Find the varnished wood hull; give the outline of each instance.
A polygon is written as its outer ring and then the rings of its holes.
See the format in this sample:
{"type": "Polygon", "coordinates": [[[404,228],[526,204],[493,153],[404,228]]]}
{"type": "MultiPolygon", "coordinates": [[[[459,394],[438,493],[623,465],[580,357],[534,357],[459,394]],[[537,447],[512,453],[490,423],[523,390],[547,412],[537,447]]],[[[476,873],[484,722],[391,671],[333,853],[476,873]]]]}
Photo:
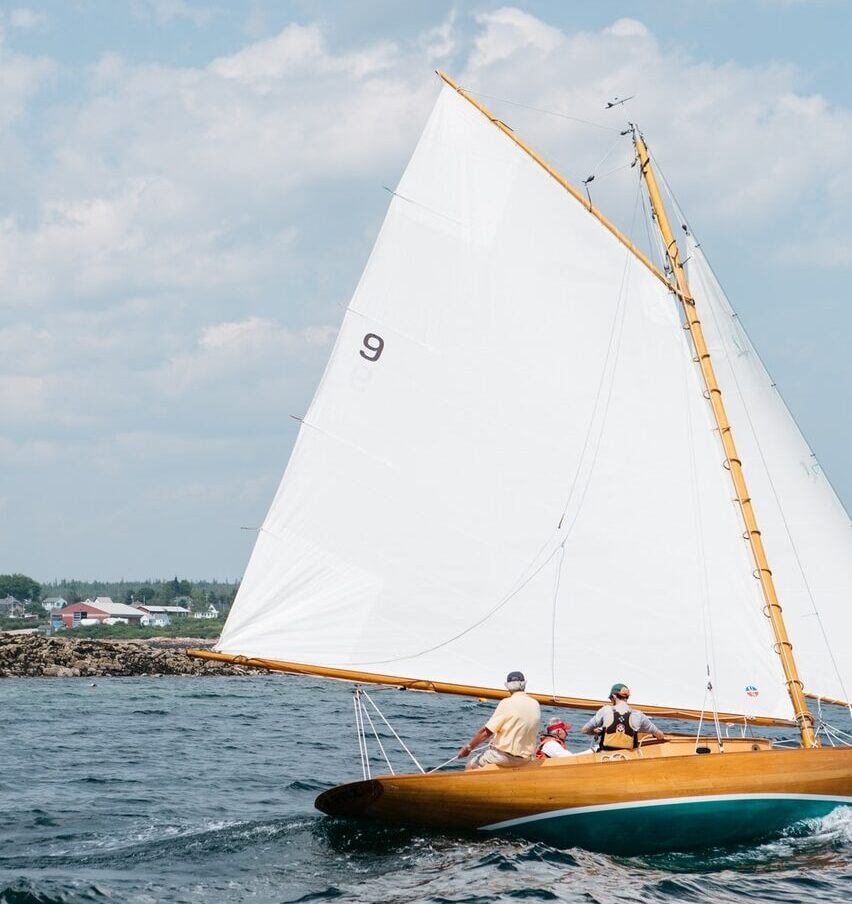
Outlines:
{"type": "Polygon", "coordinates": [[[374,819],[389,823],[444,829],[478,830],[518,835],[562,847],[576,846],[613,853],[634,853],[683,850],[749,841],[770,835],[805,818],[823,816],[839,805],[852,805],[852,748],[823,748],[664,756],[612,761],[554,761],[509,769],[487,769],[431,775],[383,776],[334,788],[317,797],[316,806],[330,815],[374,819]]]}

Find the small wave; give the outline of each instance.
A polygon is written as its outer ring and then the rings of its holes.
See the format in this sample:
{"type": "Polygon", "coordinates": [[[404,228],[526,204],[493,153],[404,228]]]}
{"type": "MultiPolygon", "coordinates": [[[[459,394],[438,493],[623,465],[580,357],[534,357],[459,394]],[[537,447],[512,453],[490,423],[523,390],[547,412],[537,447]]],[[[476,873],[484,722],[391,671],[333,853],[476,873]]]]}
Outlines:
{"type": "Polygon", "coordinates": [[[116,784],[126,785],[133,784],[142,784],[141,780],[137,779],[117,777],[97,776],[86,776],[75,780],[81,784],[109,785],[116,784]]]}
{"type": "Polygon", "coordinates": [[[323,791],[333,786],[329,783],[324,783],[316,781],[295,780],[286,785],[286,790],[307,791],[315,792],[316,791],[323,791]]]}
{"type": "Polygon", "coordinates": [[[169,710],[157,709],[140,709],[131,711],[131,715],[166,716],[170,714],[169,710]]]}
{"type": "Polygon", "coordinates": [[[55,827],[59,824],[57,820],[47,815],[40,815],[34,817],[32,824],[38,827],[55,827]]]}
{"type": "Polygon", "coordinates": [[[522,862],[538,862],[561,866],[575,867],[580,865],[578,859],[567,851],[551,847],[541,844],[533,844],[518,853],[517,859],[522,862]]]}
{"type": "Polygon", "coordinates": [[[548,901],[559,900],[558,896],[550,890],[541,888],[523,888],[509,891],[505,894],[509,898],[529,899],[538,900],[544,900],[548,901]]]}
{"type": "Polygon", "coordinates": [[[790,829],[788,834],[800,837],[808,837],[812,840],[818,840],[836,844],[852,844],[852,806],[841,806],[822,817],[805,820],[790,829]]]}
{"type": "Polygon", "coordinates": [[[408,846],[423,833],[407,827],[367,823],[323,817],[318,817],[312,830],[317,839],[336,853],[365,855],[364,854],[394,855],[408,846]]]}
{"type": "Polygon", "coordinates": [[[103,902],[106,896],[97,886],[91,885],[80,886],[66,883],[59,887],[54,883],[36,884],[25,879],[20,879],[5,887],[0,889],[0,904],[78,904],[91,901],[103,902]]]}
{"type": "Polygon", "coordinates": [[[632,858],[620,858],[624,861],[675,872],[693,872],[706,873],[730,870],[749,872],[759,867],[763,872],[785,872],[794,867],[803,868],[831,865],[836,851],[852,843],[852,807],[842,806],[824,816],[803,820],[790,827],[778,836],[758,844],[749,844],[691,852],[661,854],[632,858]]]}
{"type": "Polygon", "coordinates": [[[306,904],[306,902],[321,901],[330,900],[342,897],[344,893],[342,890],[334,886],[330,886],[321,891],[310,892],[290,901],[289,904],[306,904]]]}
{"type": "Polygon", "coordinates": [[[516,858],[498,851],[492,851],[478,860],[474,868],[495,868],[499,871],[511,871],[515,872],[519,869],[514,861],[516,858]]]}
{"type": "Polygon", "coordinates": [[[110,838],[108,842],[99,837],[87,844],[78,836],[67,836],[75,843],[72,849],[36,857],[14,857],[2,860],[5,869],[42,869],[84,865],[104,868],[125,864],[131,856],[136,863],[163,862],[191,862],[214,856],[237,854],[258,844],[284,839],[310,828],[319,817],[308,819],[290,817],[281,820],[249,822],[245,821],[216,821],[203,827],[151,826],[139,832],[119,838],[110,838]]]}
{"type": "Polygon", "coordinates": [[[494,898],[490,896],[471,895],[447,897],[441,895],[429,898],[430,904],[493,904],[494,898]]]}

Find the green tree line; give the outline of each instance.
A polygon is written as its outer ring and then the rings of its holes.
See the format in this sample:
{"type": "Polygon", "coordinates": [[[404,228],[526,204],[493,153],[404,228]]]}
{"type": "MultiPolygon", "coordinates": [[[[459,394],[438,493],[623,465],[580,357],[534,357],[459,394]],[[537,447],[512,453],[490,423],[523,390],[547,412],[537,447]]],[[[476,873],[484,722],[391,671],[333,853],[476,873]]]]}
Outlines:
{"type": "Polygon", "coordinates": [[[0,598],[11,596],[20,601],[31,601],[36,604],[42,599],[50,597],[61,597],[71,603],[99,596],[110,596],[115,602],[169,605],[178,599],[188,604],[188,608],[199,609],[211,604],[221,611],[230,607],[238,587],[238,582],[225,582],[213,580],[190,581],[176,576],[172,580],[122,581],[84,581],[76,579],[62,579],[42,584],[23,574],[2,574],[0,578],[0,598]]]}
{"type": "Polygon", "coordinates": [[[41,592],[41,586],[38,582],[23,574],[1,574],[0,579],[0,598],[11,596],[20,601],[39,600],[41,592]]]}

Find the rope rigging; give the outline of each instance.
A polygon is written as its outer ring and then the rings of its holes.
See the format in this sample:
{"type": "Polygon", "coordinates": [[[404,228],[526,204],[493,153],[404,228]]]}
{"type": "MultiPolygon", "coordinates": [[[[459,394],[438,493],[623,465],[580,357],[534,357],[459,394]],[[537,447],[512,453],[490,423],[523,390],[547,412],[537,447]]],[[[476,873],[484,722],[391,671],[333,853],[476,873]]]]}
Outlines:
{"type": "Polygon", "coordinates": [[[376,726],[366,704],[369,704],[391,734],[421,773],[425,773],[424,768],[389,722],[368,693],[359,685],[355,685],[353,689],[353,704],[355,715],[355,726],[363,778],[366,780],[371,778],[371,770],[365,723],[369,724],[379,750],[391,774],[396,774],[376,726]]]}
{"type": "Polygon", "coordinates": [[[560,118],[586,125],[605,131],[614,132],[618,130],[610,126],[584,119],[558,111],[541,108],[477,91],[470,88],[464,88],[462,89],[477,97],[484,98],[535,112],[560,118]]]}

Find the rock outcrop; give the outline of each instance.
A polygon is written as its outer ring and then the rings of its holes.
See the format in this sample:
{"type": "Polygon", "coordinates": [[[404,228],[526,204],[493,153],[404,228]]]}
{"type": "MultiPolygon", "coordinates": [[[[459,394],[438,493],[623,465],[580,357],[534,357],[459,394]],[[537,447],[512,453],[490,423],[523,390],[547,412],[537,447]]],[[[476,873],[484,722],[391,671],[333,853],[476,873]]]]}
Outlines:
{"type": "Polygon", "coordinates": [[[0,677],[81,677],[114,676],[211,675],[242,675],[258,672],[244,667],[190,658],[185,653],[186,647],[210,647],[212,641],[187,638],[157,638],[146,640],[109,640],[76,639],[72,636],[62,635],[47,637],[35,634],[21,635],[0,634],[0,677]]]}

